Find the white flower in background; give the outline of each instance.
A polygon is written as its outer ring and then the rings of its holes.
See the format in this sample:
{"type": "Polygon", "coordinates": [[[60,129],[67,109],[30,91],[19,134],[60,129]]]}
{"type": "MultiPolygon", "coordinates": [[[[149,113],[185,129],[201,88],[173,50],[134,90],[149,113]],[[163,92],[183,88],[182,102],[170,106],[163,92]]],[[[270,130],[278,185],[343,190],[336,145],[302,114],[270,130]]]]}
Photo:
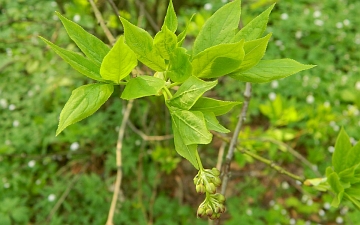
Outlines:
{"type": "Polygon", "coordinates": [[[289,17],[287,13],[283,13],[282,15],[281,13],[281,19],[283,20],[287,20],[289,17]]]}
{"type": "Polygon", "coordinates": [[[10,58],[13,54],[12,49],[10,48],[6,48],[6,53],[10,58]]]}
{"type": "Polygon", "coordinates": [[[212,9],[212,4],[211,3],[207,3],[204,5],[204,9],[209,11],[210,10],[212,9]]]}
{"type": "Polygon", "coordinates": [[[360,81],[357,81],[355,85],[355,88],[358,90],[360,90],[360,81]]]}
{"type": "Polygon", "coordinates": [[[290,225],[295,225],[296,224],[296,220],[293,218],[291,218],[289,222],[290,225]]]}
{"type": "Polygon", "coordinates": [[[329,108],[330,107],[330,103],[327,101],[325,102],[323,103],[325,104],[323,104],[325,108],[329,108]]]}
{"type": "Polygon", "coordinates": [[[325,202],[327,203],[324,203],[323,207],[327,210],[329,210],[331,208],[331,204],[329,202],[325,202]]]}
{"type": "Polygon", "coordinates": [[[334,146],[329,146],[328,149],[329,152],[332,153],[336,150],[335,149],[334,146]]]}
{"type": "Polygon", "coordinates": [[[135,143],[136,146],[140,146],[141,144],[141,140],[136,140],[135,143]]]}
{"type": "Polygon", "coordinates": [[[39,179],[37,179],[35,183],[36,185],[40,185],[41,184],[41,180],[39,179]]]}
{"type": "Polygon", "coordinates": [[[341,22],[337,22],[336,25],[337,28],[339,29],[343,28],[343,24],[341,22]]]}
{"type": "Polygon", "coordinates": [[[28,162],[28,167],[33,168],[35,166],[36,162],[35,160],[32,160],[28,162]]]}
{"type": "Polygon", "coordinates": [[[288,182],[285,181],[281,183],[281,187],[285,190],[289,189],[289,185],[288,182]]]}
{"type": "Polygon", "coordinates": [[[52,1],[51,4],[52,7],[57,7],[57,3],[54,1],[52,1]]]}
{"type": "MultiPolygon", "coordinates": [[[[0,104],[2,108],[7,108],[8,104],[6,99],[0,99],[0,104]]],[[[360,81],[359,84],[360,86],[360,81]]]]}
{"type": "Polygon", "coordinates": [[[340,210],[340,214],[342,215],[346,215],[348,213],[349,209],[346,205],[345,207],[344,207],[340,210]]]}
{"type": "Polygon", "coordinates": [[[321,16],[321,14],[322,16],[321,11],[317,10],[315,12],[314,10],[313,17],[316,18],[317,18],[321,16]]]}
{"type": "Polygon", "coordinates": [[[311,198],[305,203],[309,206],[313,205],[313,200],[311,198]]]}
{"type": "Polygon", "coordinates": [[[276,93],[272,92],[271,93],[270,92],[268,96],[271,101],[275,100],[276,98],[276,93]]]}
{"type": "Polygon", "coordinates": [[[325,216],[325,211],[322,209],[320,209],[318,213],[320,217],[321,215],[321,217],[325,216]]]}
{"type": "Polygon", "coordinates": [[[324,25],[324,21],[320,20],[321,19],[316,19],[314,22],[315,25],[319,26],[323,26],[324,25]]]}
{"type": "Polygon", "coordinates": [[[251,209],[247,209],[246,212],[246,213],[248,216],[252,216],[253,213],[251,209]]]}
{"type": "Polygon", "coordinates": [[[280,40],[276,40],[275,43],[275,45],[280,46],[284,45],[282,44],[284,43],[280,40]]]}
{"type": "Polygon", "coordinates": [[[6,189],[10,188],[10,183],[4,183],[4,188],[6,189]]]}
{"type": "Polygon", "coordinates": [[[80,146],[78,142],[75,142],[70,145],[70,149],[71,151],[75,151],[79,149],[80,146]]]}
{"type": "Polygon", "coordinates": [[[74,23],[75,22],[79,22],[81,20],[81,16],[77,14],[75,14],[73,18],[74,23]]]}
{"type": "Polygon", "coordinates": [[[343,218],[339,216],[336,218],[336,223],[341,224],[344,222],[343,218]]]}
{"type": "Polygon", "coordinates": [[[302,31],[296,31],[295,36],[298,40],[299,39],[302,38],[303,34],[302,31]]]}
{"type": "Polygon", "coordinates": [[[48,197],[48,201],[51,202],[53,202],[56,198],[57,197],[53,194],[50,194],[48,197]]]}
{"type": "Polygon", "coordinates": [[[9,106],[9,110],[12,111],[16,109],[16,106],[14,104],[10,104],[9,106]]]}
{"type": "Polygon", "coordinates": [[[346,18],[343,22],[343,23],[345,26],[349,26],[350,25],[350,21],[347,19],[346,18]]]}
{"type": "Polygon", "coordinates": [[[278,88],[279,83],[277,82],[279,81],[275,80],[271,82],[271,87],[275,89],[278,88]]]}
{"type": "Polygon", "coordinates": [[[229,1],[227,0],[222,0],[222,3],[227,3],[229,1]]]}
{"type": "Polygon", "coordinates": [[[309,105],[310,104],[314,103],[315,99],[313,95],[308,95],[306,99],[306,101],[309,105]]]}
{"type": "Polygon", "coordinates": [[[27,93],[28,96],[31,97],[35,94],[34,93],[32,90],[29,90],[27,93]]]}
{"type": "Polygon", "coordinates": [[[286,215],[287,213],[288,212],[284,209],[282,209],[281,212],[282,215],[286,215]]]}
{"type": "Polygon", "coordinates": [[[14,120],[13,123],[13,127],[18,127],[20,123],[18,120],[14,120]]]}

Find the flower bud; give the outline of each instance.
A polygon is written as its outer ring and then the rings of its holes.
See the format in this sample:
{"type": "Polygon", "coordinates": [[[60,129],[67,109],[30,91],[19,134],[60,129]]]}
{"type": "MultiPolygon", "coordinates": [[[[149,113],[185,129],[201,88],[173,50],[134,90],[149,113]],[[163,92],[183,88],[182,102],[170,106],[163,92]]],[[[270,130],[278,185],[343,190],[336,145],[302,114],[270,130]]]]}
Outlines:
{"type": "Polygon", "coordinates": [[[198,183],[199,179],[196,175],[196,178],[195,176],[193,180],[195,185],[198,183]]]}
{"type": "Polygon", "coordinates": [[[212,168],[212,170],[211,170],[213,175],[215,176],[219,176],[220,175],[220,171],[216,168],[212,168]]]}
{"type": "Polygon", "coordinates": [[[206,189],[209,193],[214,194],[216,192],[216,188],[214,184],[212,183],[207,183],[206,185],[206,189]]]}
{"type": "Polygon", "coordinates": [[[221,184],[222,183],[220,178],[218,177],[214,177],[213,180],[214,185],[217,187],[219,187],[221,184]]]}
{"type": "Polygon", "coordinates": [[[220,213],[224,213],[226,209],[224,205],[220,205],[219,207],[219,211],[220,213]]]}
{"type": "Polygon", "coordinates": [[[205,193],[206,189],[205,191],[205,186],[203,184],[199,184],[197,185],[196,186],[196,192],[201,194],[205,193]]]}
{"type": "Polygon", "coordinates": [[[216,196],[218,201],[220,202],[218,203],[224,203],[225,201],[225,197],[221,194],[217,194],[217,196],[216,196]]]}
{"type": "Polygon", "coordinates": [[[199,207],[197,211],[197,216],[201,217],[205,216],[205,209],[203,207],[199,207]]]}
{"type": "Polygon", "coordinates": [[[212,216],[213,214],[213,210],[210,208],[209,207],[206,211],[206,213],[208,216],[212,216]]]}

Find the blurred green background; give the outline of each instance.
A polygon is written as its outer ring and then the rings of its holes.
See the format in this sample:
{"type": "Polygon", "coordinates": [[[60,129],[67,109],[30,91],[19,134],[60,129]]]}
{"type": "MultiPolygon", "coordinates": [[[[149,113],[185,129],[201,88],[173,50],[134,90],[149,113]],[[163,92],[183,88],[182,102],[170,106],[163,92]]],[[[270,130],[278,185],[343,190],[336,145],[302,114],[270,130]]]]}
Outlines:
{"type": "MultiPolygon", "coordinates": [[[[105,36],[95,18],[90,5],[87,0],[0,0],[0,225],[21,224],[105,224],[111,200],[116,171],[115,160],[115,149],[117,134],[122,117],[123,102],[119,99],[120,91],[115,92],[109,101],[93,116],[67,128],[63,133],[55,137],[59,113],[74,88],[91,81],[72,69],[39,39],[40,35],[62,47],[76,51],[76,46],[69,38],[54,12],[58,11],[107,43],[105,36]]],[[[242,24],[246,24],[273,3],[277,3],[271,15],[267,32],[273,33],[265,59],[292,58],[303,63],[319,65],[314,69],[271,83],[254,85],[247,123],[239,137],[243,146],[278,163],[294,173],[310,178],[321,177],[326,167],[330,165],[335,139],[341,127],[345,128],[355,144],[360,138],[359,128],[360,86],[359,64],[360,60],[360,0],[242,0],[242,24]]],[[[196,194],[192,181],[197,171],[175,153],[172,140],[157,142],[145,141],[129,127],[126,131],[123,153],[123,180],[119,206],[115,216],[115,224],[208,224],[208,220],[196,219],[196,210],[203,197],[196,194]]],[[[304,186],[237,152],[232,167],[232,180],[227,189],[227,212],[223,215],[221,224],[256,224],[360,224],[360,214],[352,205],[345,202],[339,209],[330,208],[331,194],[318,192],[304,186]]],[[[136,102],[130,118],[136,128],[149,135],[171,134],[169,117],[160,98],[147,98],[136,102]]],[[[161,25],[168,1],[115,0],[121,15],[154,34],[161,25]]],[[[189,33],[185,45],[189,47],[206,19],[228,0],[173,0],[179,22],[179,31],[183,30],[192,14],[197,13],[190,24],[189,33]]],[[[244,84],[225,77],[210,95],[227,100],[243,100],[244,84]]],[[[121,35],[123,30],[119,21],[107,0],[98,0],[97,5],[114,35],[121,35]]],[[[212,145],[199,148],[206,167],[215,167],[221,141],[215,138],[212,145]]],[[[234,129],[240,108],[236,108],[230,113],[222,117],[222,123],[230,129],[234,129]]]]}

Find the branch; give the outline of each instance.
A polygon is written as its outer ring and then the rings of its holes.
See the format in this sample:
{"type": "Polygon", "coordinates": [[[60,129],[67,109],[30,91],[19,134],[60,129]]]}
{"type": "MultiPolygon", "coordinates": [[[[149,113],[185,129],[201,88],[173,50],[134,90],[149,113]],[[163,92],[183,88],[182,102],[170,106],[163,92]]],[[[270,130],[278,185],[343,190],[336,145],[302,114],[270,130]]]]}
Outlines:
{"type": "Polygon", "coordinates": [[[246,87],[244,92],[244,96],[245,100],[242,107],[241,113],[238,120],[233,136],[230,143],[228,151],[226,157],[225,165],[223,167],[223,172],[222,170],[223,178],[221,190],[221,194],[225,196],[225,194],[227,186],[228,181],[230,177],[230,166],[237,143],[237,141],[242,125],[246,118],[247,111],[251,97],[251,83],[247,82],[246,87]]]}
{"type": "Polygon", "coordinates": [[[116,17],[120,17],[119,11],[113,0],[108,0],[108,1],[111,6],[111,7],[116,15],[118,16],[116,17]]]}
{"type": "MultiPolygon", "coordinates": [[[[305,181],[305,178],[298,176],[290,172],[278,165],[274,162],[259,155],[247,149],[243,148],[239,147],[241,146],[236,145],[235,148],[242,153],[250,156],[253,158],[266,164],[277,171],[282,174],[284,174],[298,181],[303,182],[305,181]]],[[[228,143],[230,143],[230,140],[214,132],[212,133],[217,136],[219,138],[228,143]]]]}
{"type": "Polygon", "coordinates": [[[112,45],[114,44],[116,40],[115,40],[114,36],[113,36],[108,28],[105,23],[101,13],[97,7],[93,0],[89,0],[90,3],[92,7],[96,18],[97,18],[98,22],[103,30],[107,38],[111,44],[112,45]]]}
{"type": "Polygon", "coordinates": [[[128,121],[128,126],[137,134],[145,141],[161,141],[168,140],[173,138],[173,135],[154,136],[149,136],[144,133],[140,130],[137,129],[131,121],[128,121]]]}
{"type": "Polygon", "coordinates": [[[155,32],[159,30],[159,28],[155,21],[153,19],[149,12],[147,11],[144,5],[144,2],[138,1],[140,0],[135,0],[136,5],[140,8],[140,10],[144,12],[146,18],[155,32]]]}
{"type": "Polygon", "coordinates": [[[120,129],[119,130],[117,143],[116,150],[116,156],[117,174],[116,179],[113,196],[107,220],[106,225],[113,225],[113,219],[115,211],[119,193],[121,185],[122,175],[122,160],[121,162],[122,154],[121,150],[122,152],[123,141],[126,125],[128,121],[131,110],[133,106],[133,100],[130,100],[127,105],[123,117],[120,129]]]}

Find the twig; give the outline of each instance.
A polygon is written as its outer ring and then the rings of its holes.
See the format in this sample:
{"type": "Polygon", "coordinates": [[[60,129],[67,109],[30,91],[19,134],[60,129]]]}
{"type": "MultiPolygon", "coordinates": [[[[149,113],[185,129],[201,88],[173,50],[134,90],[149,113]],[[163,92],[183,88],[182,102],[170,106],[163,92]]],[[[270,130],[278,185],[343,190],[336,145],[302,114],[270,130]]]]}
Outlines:
{"type": "Polygon", "coordinates": [[[76,182],[78,181],[82,174],[87,168],[89,165],[90,164],[86,164],[76,176],[75,175],[69,184],[68,184],[66,189],[63,193],[50,212],[46,220],[48,222],[50,221],[53,216],[65,200],[68,195],[76,182]]]}
{"type": "Polygon", "coordinates": [[[246,87],[244,93],[244,97],[245,99],[242,108],[234,133],[232,137],[226,157],[225,165],[223,166],[223,170],[222,172],[223,178],[221,190],[221,195],[225,195],[226,190],[228,181],[230,177],[230,166],[237,143],[237,141],[242,125],[246,118],[247,111],[251,96],[251,83],[247,82],[246,87]]]}
{"type": "Polygon", "coordinates": [[[219,171],[221,170],[222,160],[223,162],[223,157],[226,146],[226,142],[222,142],[222,143],[219,149],[218,157],[216,167],[219,171]]]}
{"type": "Polygon", "coordinates": [[[152,17],[146,9],[143,2],[138,1],[140,0],[135,0],[135,2],[140,9],[140,10],[144,12],[146,18],[150,24],[154,31],[158,31],[159,29],[158,25],[156,23],[153,19],[152,17]]]}
{"type": "Polygon", "coordinates": [[[90,3],[92,7],[96,18],[97,18],[98,22],[103,30],[106,36],[111,44],[112,45],[114,44],[116,40],[115,40],[114,36],[113,36],[108,28],[105,23],[101,13],[98,9],[96,5],[93,0],[89,0],[90,3]]]}
{"type": "MultiPolygon", "coordinates": [[[[235,148],[242,153],[250,156],[253,158],[266,164],[280,173],[284,174],[298,181],[303,182],[305,181],[305,178],[298,176],[290,172],[278,165],[272,161],[254,153],[248,149],[242,148],[238,145],[236,145],[235,148]]],[[[230,143],[230,140],[214,132],[212,133],[217,136],[219,138],[228,143],[230,143]]]]}
{"type": "Polygon", "coordinates": [[[121,162],[122,154],[121,150],[122,152],[123,141],[126,125],[129,118],[130,113],[133,106],[133,100],[130,100],[127,105],[123,117],[120,129],[119,130],[117,143],[116,150],[116,157],[117,173],[115,185],[114,192],[107,220],[106,225],[113,225],[113,219],[115,211],[119,193],[121,185],[122,175],[122,160],[121,162]]]}
{"type": "Polygon", "coordinates": [[[304,164],[310,168],[318,177],[321,177],[322,175],[317,169],[316,165],[314,165],[303,156],[290,146],[287,144],[277,140],[269,138],[260,138],[260,140],[264,141],[268,141],[275,144],[280,146],[280,145],[285,147],[289,153],[293,155],[293,156],[299,160],[304,164]]]}
{"type": "Polygon", "coordinates": [[[173,138],[173,135],[154,136],[149,136],[144,133],[140,130],[137,129],[134,124],[130,121],[127,122],[129,127],[145,141],[161,141],[168,140],[173,138]]]}
{"type": "Polygon", "coordinates": [[[117,16],[118,17],[120,17],[119,11],[113,0],[108,0],[108,1],[112,8],[114,12],[117,16]]]}

